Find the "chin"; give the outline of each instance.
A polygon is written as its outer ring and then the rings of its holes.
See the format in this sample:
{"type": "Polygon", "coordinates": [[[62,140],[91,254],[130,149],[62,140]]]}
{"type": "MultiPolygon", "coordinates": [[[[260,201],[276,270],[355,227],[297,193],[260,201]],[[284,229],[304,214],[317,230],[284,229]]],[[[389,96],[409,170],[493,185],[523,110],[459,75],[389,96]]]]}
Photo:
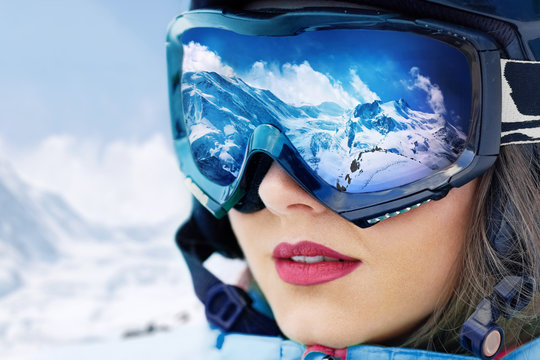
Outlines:
{"type": "Polygon", "coordinates": [[[340,349],[364,343],[361,339],[361,337],[345,337],[346,332],[345,331],[333,328],[332,330],[328,329],[322,329],[319,331],[312,329],[307,335],[306,331],[294,331],[290,334],[286,331],[284,331],[285,335],[292,340],[307,346],[312,345],[320,345],[336,349],[340,349]]]}
{"type": "Polygon", "coordinates": [[[369,341],[367,334],[369,329],[365,326],[359,327],[356,321],[351,324],[346,321],[340,320],[335,316],[322,315],[316,311],[309,312],[309,314],[302,314],[302,311],[294,311],[292,310],[282,316],[279,313],[275,314],[277,322],[281,330],[289,339],[305,345],[320,345],[332,348],[339,349],[361,344],[369,341]]]}
{"type": "Polygon", "coordinates": [[[393,323],[387,318],[380,318],[371,312],[360,313],[356,312],[344,311],[342,307],[327,309],[322,308],[306,301],[301,301],[305,306],[283,309],[274,312],[275,318],[281,330],[289,339],[305,345],[320,345],[336,349],[340,349],[362,344],[392,345],[399,342],[417,326],[421,324],[413,324],[406,321],[393,323]]]}

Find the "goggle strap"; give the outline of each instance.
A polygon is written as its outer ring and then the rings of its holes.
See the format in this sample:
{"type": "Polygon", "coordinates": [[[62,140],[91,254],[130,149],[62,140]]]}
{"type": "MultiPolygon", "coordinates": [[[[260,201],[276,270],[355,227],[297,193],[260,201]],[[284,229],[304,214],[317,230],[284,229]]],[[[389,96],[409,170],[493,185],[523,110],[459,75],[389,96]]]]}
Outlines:
{"type": "Polygon", "coordinates": [[[540,143],[540,62],[501,59],[502,83],[502,115],[501,138],[501,145],[536,143],[540,143]]]}

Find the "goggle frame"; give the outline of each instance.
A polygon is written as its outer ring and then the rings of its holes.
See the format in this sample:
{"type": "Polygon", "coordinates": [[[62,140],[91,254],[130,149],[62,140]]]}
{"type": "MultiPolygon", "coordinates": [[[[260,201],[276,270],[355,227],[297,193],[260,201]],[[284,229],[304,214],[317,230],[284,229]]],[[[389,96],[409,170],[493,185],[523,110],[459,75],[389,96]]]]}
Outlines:
{"type": "Polygon", "coordinates": [[[190,11],[178,16],[170,25],[167,37],[167,51],[168,81],[172,129],[175,149],[182,171],[186,177],[186,183],[195,197],[216,217],[222,217],[244,197],[249,189],[245,188],[244,173],[253,156],[259,153],[266,154],[279,164],[303,189],[330,209],[361,227],[368,227],[383,219],[397,215],[430,200],[436,200],[445,196],[451,188],[462,186],[483,173],[493,165],[499,152],[501,129],[501,51],[495,41],[486,34],[470,29],[436,21],[404,18],[399,15],[364,10],[360,11],[327,9],[321,10],[301,10],[275,14],[264,14],[248,12],[233,13],[219,10],[200,10],[190,11]],[[434,38],[451,45],[463,53],[469,64],[472,83],[471,118],[465,148],[455,163],[414,182],[386,190],[367,193],[350,193],[338,190],[314,174],[285,135],[272,125],[260,125],[254,131],[249,141],[244,162],[238,176],[230,185],[222,186],[211,181],[200,172],[192,155],[183,117],[182,100],[177,92],[181,87],[183,50],[182,34],[189,29],[202,27],[223,29],[246,35],[259,36],[284,36],[306,31],[333,29],[367,29],[404,31],[434,38]]]}

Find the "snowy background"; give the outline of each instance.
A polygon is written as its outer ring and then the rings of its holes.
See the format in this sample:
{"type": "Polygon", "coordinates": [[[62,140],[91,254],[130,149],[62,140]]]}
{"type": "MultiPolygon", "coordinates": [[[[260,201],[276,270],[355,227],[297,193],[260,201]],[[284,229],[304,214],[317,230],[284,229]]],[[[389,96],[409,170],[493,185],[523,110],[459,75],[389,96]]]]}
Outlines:
{"type": "MultiPolygon", "coordinates": [[[[122,358],[120,349],[131,349],[129,359],[148,358],[148,353],[164,359],[156,349],[174,343],[174,333],[183,327],[202,323],[201,308],[193,296],[189,277],[173,242],[174,232],[190,211],[190,197],[184,190],[170,141],[166,84],[164,42],[167,24],[174,16],[187,9],[188,0],[166,0],[157,2],[118,0],[30,0],[14,1],[0,0],[0,190],[0,358],[5,359],[53,359],[90,357],[95,358],[122,358]]],[[[171,359],[181,350],[166,352],[171,359]]]]}

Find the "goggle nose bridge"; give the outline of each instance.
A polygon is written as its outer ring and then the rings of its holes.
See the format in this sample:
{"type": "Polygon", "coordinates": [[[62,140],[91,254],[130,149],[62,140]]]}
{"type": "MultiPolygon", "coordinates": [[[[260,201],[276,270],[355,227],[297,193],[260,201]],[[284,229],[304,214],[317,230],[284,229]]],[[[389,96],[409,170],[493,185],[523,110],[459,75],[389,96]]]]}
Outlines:
{"type": "MultiPolygon", "coordinates": [[[[269,156],[275,161],[281,157],[285,146],[293,147],[291,143],[283,132],[274,125],[266,123],[259,125],[254,129],[247,146],[246,153],[247,156],[255,153],[262,152],[269,156]]],[[[246,163],[250,159],[246,158],[246,163]]]]}
{"type": "MultiPolygon", "coordinates": [[[[245,177],[250,177],[251,173],[248,169],[252,165],[251,163],[253,158],[257,158],[257,155],[263,154],[280,165],[284,170],[299,186],[316,199],[324,203],[325,199],[321,199],[318,191],[321,187],[320,183],[310,171],[308,165],[294,152],[299,152],[287,136],[284,131],[274,125],[266,123],[257,126],[251,135],[246,150],[246,154],[242,170],[239,178],[240,184],[248,182],[253,179],[246,181],[245,177]]],[[[260,179],[255,179],[261,181],[269,167],[263,174],[259,174],[260,179]]]]}
{"type": "Polygon", "coordinates": [[[309,193],[314,194],[310,189],[316,189],[319,187],[308,169],[308,167],[295,152],[299,152],[287,136],[284,131],[271,124],[266,123],[257,126],[253,131],[248,143],[241,177],[245,176],[245,169],[252,160],[252,158],[258,154],[263,154],[275,161],[303,188],[309,193]]]}

